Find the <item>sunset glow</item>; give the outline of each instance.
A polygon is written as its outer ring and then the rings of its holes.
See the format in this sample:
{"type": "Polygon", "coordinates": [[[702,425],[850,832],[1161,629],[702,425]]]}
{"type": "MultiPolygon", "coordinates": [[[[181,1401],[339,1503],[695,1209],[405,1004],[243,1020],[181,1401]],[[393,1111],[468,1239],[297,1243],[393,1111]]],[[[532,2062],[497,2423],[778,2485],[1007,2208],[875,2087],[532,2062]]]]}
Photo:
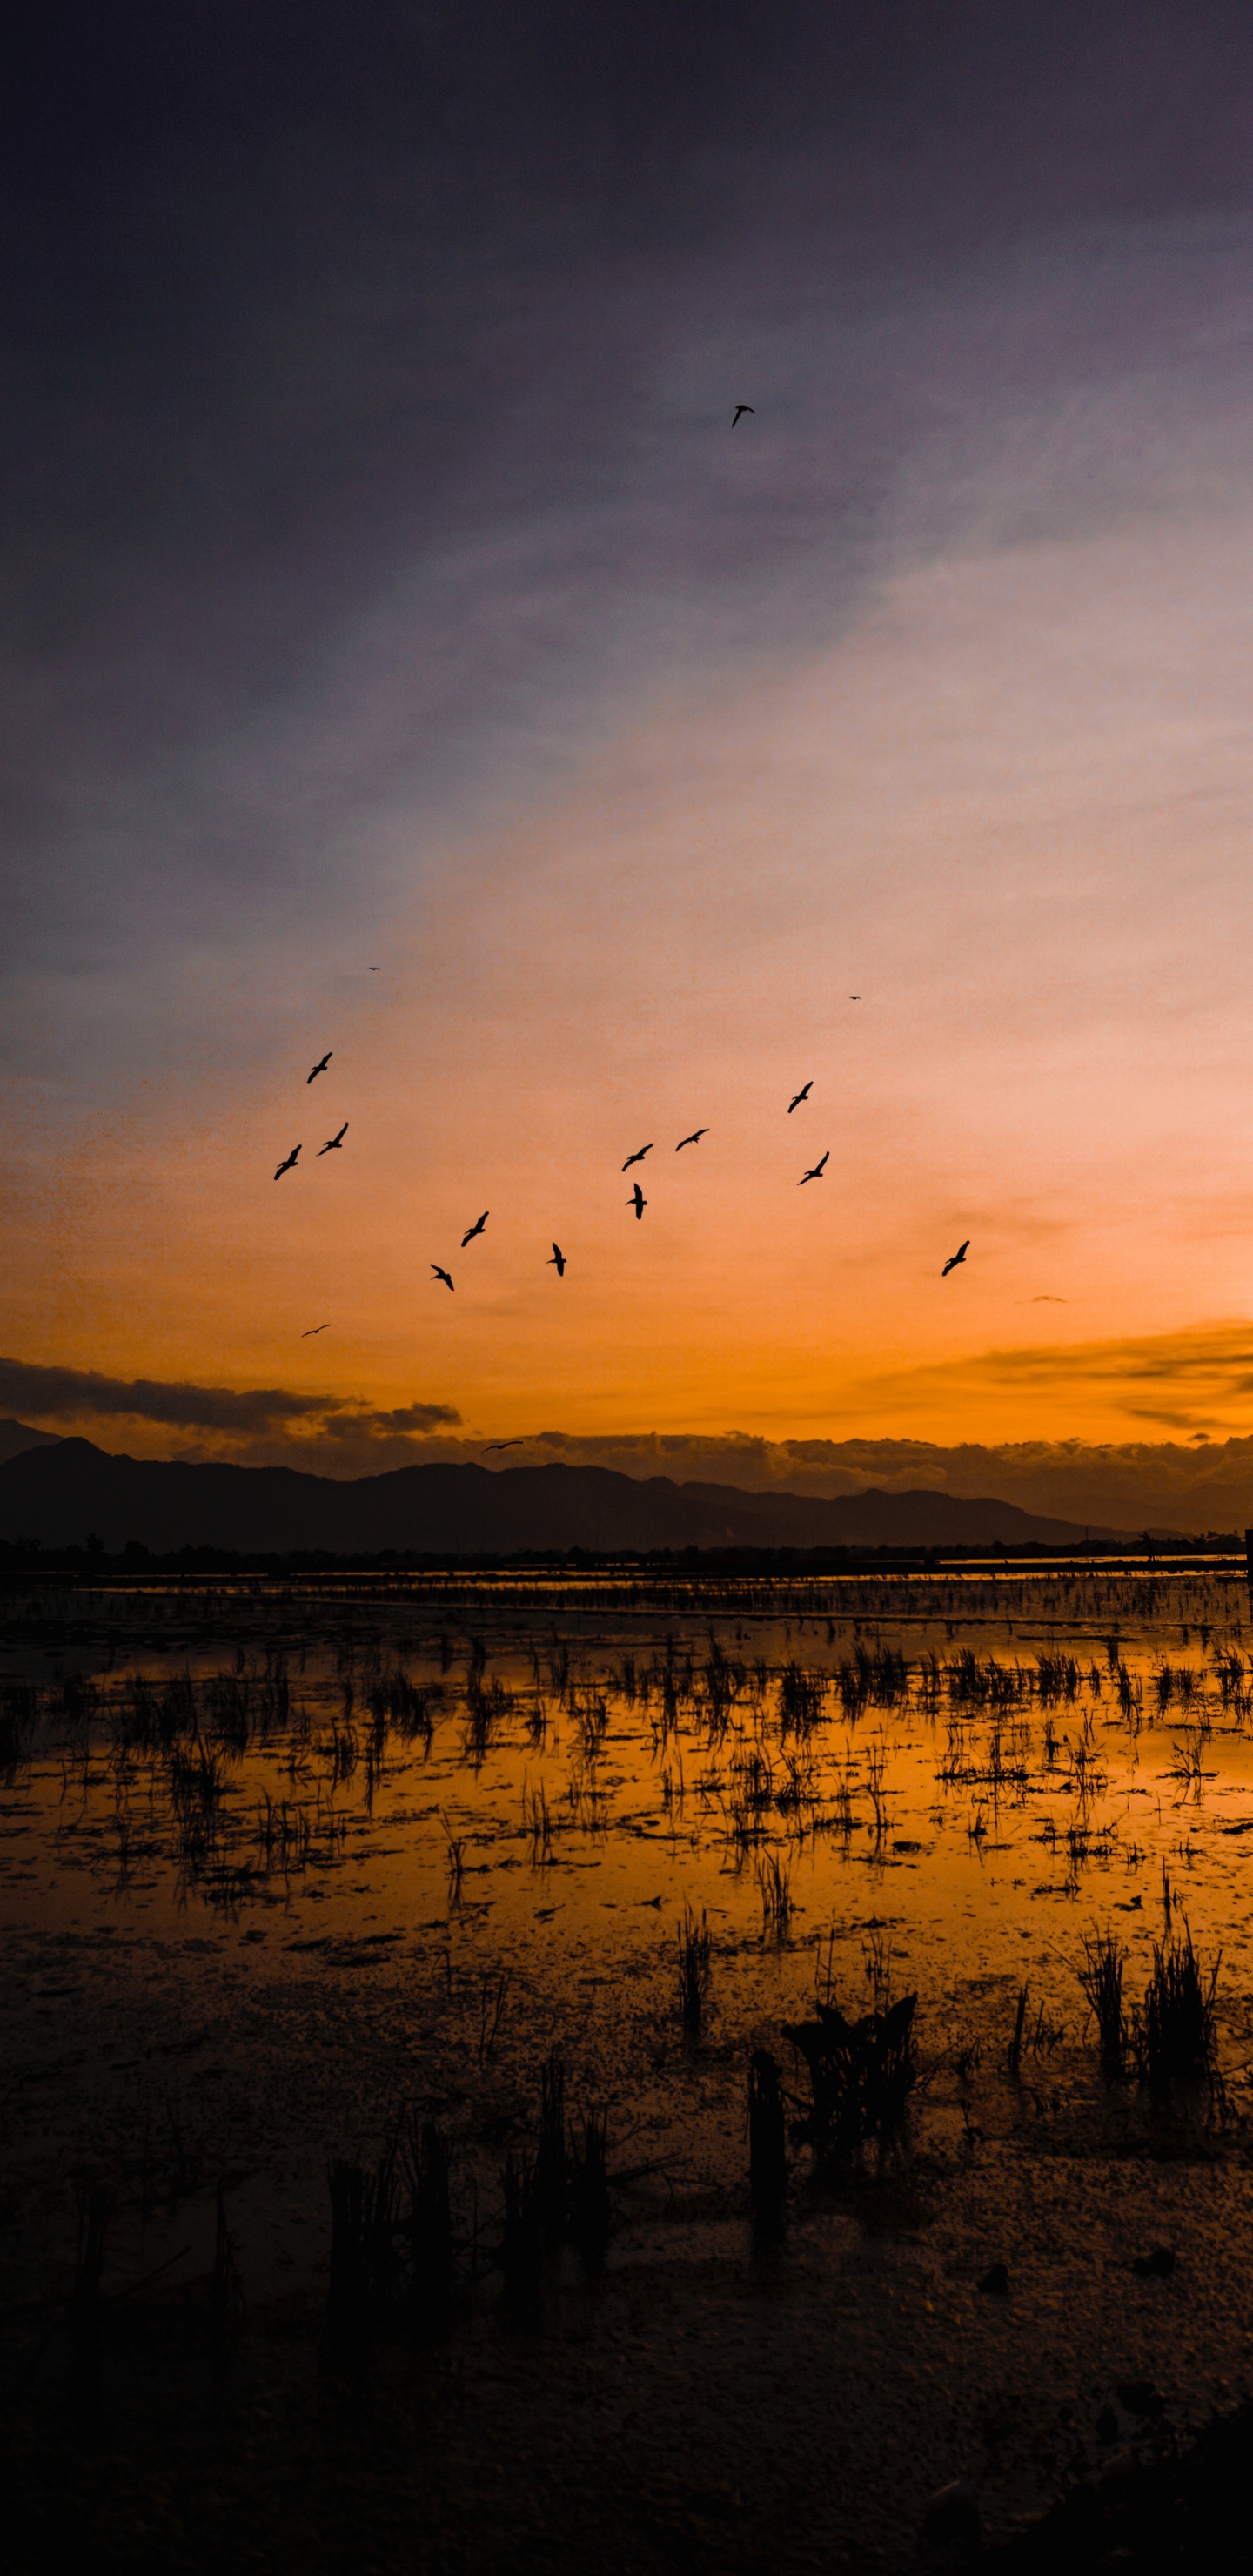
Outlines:
{"type": "MultiPolygon", "coordinates": [[[[27,674],[36,843],[12,949],[2,1345],[18,1361],[156,1381],[323,1394],[378,1412],[445,1406],[467,1436],[743,1431],[768,1438],[1220,1438],[1253,1430],[1249,1372],[1204,1364],[1246,1330],[1252,1208],[1248,1175],[1253,447],[1249,217],[1222,196],[1117,204],[1117,154],[1057,196],[1040,135],[989,232],[955,178],[986,104],[940,118],[936,169],[893,191],[889,132],[857,144],[864,220],[801,143],[760,164],[752,231],[726,195],[702,238],[526,268],[503,238],[454,323],[428,303],[431,380],[362,359],[357,436],[465,434],[428,493],[398,455],[367,495],[351,489],[351,437],[328,411],[316,430],[345,494],[334,576],[311,510],[248,567],[242,517],[217,552],[163,481],[95,603],[67,598],[61,637],[27,674]],[[272,672],[240,687],[227,639],[255,589],[282,640],[272,672]],[[619,1167],[648,1138],[646,1218],[636,1225],[619,1167]],[[476,353],[477,391],[453,390],[456,351],[476,353]],[[152,544],[186,555],[186,573],[154,575],[152,544]],[[459,1237],[486,1205],[490,1224],[462,1258],[459,1237]],[[1158,1346],[1196,1362],[1160,1375],[1158,1346]]],[[[289,306],[294,278],[277,270],[240,285],[239,331],[289,306]]],[[[268,470],[253,411],[212,432],[246,481],[268,470]]],[[[330,302],[291,327],[340,365],[349,324],[330,302]]],[[[107,1435],[149,1453],[171,1438],[140,1415],[107,1435]]],[[[121,439],[138,434],[125,368],[111,384],[121,439]]],[[[393,258],[392,297],[419,293],[393,258]]]]}

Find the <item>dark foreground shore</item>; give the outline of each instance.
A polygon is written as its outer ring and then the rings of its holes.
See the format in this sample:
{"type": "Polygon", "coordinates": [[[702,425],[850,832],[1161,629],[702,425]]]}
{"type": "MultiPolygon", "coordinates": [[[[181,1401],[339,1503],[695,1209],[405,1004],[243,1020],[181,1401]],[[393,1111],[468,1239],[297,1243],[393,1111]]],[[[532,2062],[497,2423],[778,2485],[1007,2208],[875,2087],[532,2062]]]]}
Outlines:
{"type": "MultiPolygon", "coordinates": [[[[1253,2411],[1239,2404],[1189,2440],[1172,2431],[1150,2384],[1127,2389],[1093,2429],[1064,2404],[1055,2430],[1064,2500],[994,2545],[976,2536],[966,2495],[927,2522],[925,2479],[904,2517],[896,2472],[914,2411],[936,2417],[936,2397],[907,2366],[896,2388],[864,2386],[834,2320],[789,2297],[766,2265],[733,2278],[726,2263],[643,2268],[557,2295],[539,2328],[520,2330],[483,2314],[439,2352],[416,2352],[401,2339],[346,2360],[327,2349],[324,2318],[304,2295],[223,2325],[206,2282],[172,2296],[142,2291],[115,2303],[86,2346],[61,2315],[9,2318],[0,2455],[10,2576],[38,2576],[56,2564],[145,2576],[239,2568],[342,2576],[648,2576],[674,2568],[768,2574],[986,2565],[1004,2570],[1218,2570],[1244,2549],[1253,2411]]],[[[982,2423],[985,2476],[968,2481],[974,2508],[994,2480],[998,2425],[982,2423]]]]}

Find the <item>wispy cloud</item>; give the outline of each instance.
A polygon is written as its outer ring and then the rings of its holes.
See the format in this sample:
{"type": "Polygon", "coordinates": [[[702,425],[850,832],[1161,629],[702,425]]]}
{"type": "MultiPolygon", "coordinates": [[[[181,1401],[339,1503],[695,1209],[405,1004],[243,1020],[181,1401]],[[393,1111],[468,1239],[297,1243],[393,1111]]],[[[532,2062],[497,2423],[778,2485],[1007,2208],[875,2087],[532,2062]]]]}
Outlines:
{"type": "Polygon", "coordinates": [[[863,1413],[926,1409],[941,1398],[949,1402],[961,1391],[982,1397],[1001,1390],[1011,1397],[1045,1394],[1078,1414],[1090,1410],[1097,1396],[1131,1419],[1150,1418],[1189,1428],[1235,1429],[1243,1426],[1226,1419],[1232,1407],[1248,1419],[1253,1391],[1253,1331],[1244,1320],[1157,1335],[1002,1348],[877,1376],[861,1383],[856,1408],[863,1413]]]}

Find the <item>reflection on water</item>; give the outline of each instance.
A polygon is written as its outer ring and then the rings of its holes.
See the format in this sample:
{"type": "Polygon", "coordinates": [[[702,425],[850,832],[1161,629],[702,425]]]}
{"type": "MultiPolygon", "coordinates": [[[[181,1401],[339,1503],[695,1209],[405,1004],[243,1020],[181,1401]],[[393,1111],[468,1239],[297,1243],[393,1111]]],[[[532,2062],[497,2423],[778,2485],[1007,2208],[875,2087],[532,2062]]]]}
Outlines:
{"type": "Polygon", "coordinates": [[[231,1596],[171,1591],[25,1603],[12,1623],[4,1702],[4,1924],[32,1939],[71,1932],[222,1941],[251,1976],[321,1954],[332,1960],[394,1948],[442,1964],[442,1984],[508,1972],[547,2028],[592,1987],[669,1978],[683,1911],[706,1918],[712,1935],[709,2026],[729,2037],[794,2004],[805,1951],[822,1951],[825,1976],[849,1995],[909,1983],[939,2030],[998,1979],[1031,1986],[1035,2028],[1077,2026],[1083,1930],[1116,1918],[1129,1953],[1128,1991],[1143,1985],[1162,1926],[1165,1876],[1198,1941],[1240,1961],[1251,1930],[1246,1834],[1253,1829],[1253,1664],[1244,1584],[1199,1573],[1139,1581],[959,1578],[767,1586],[525,1585],[396,1586],[380,1600],[317,1586],[231,1596]]]}
{"type": "MultiPolygon", "coordinates": [[[[6,2065],[0,2217],[14,2298],[44,2325],[90,2273],[105,2300],[199,2292],[220,2336],[241,2280],[267,2405],[290,2377],[299,2315],[310,2387],[327,2310],[328,2168],[343,2206],[377,2207],[403,2167],[450,2191],[459,2348],[477,2348],[525,2489],[550,2368],[489,2349],[510,2227],[544,2166],[546,2109],[560,2096],[585,2233],[610,2230],[607,2298],[584,2314],[572,2275],[554,2289],[633,2481],[671,2477],[698,2440],[730,2492],[794,2438],[819,2464],[838,2443],[849,2472],[812,2490],[832,2547],[903,2549],[931,2489],[974,2462],[989,2528],[1004,2528],[1137,2428],[1118,2390],[1150,2388],[1152,2439],[1238,2394],[1253,2359],[1231,2239],[1245,2225],[1253,1763],[1253,1647],[1245,1582],[1212,1567],[1137,1576],[977,1575],[766,1583],[599,1577],[170,1589],[11,1598],[0,1700],[0,1901],[6,2065]],[[820,2103],[785,2032],[812,2046],[816,2005],[885,2013],[915,1997],[906,2134],[895,2152],[812,2188],[820,2103]],[[1217,1992],[1219,2079],[1165,2103],[1126,2070],[1108,2081],[1089,2004],[1118,1962],[1133,2025],[1161,1942],[1187,1928],[1217,1992]],[[788,2134],[775,2133],[789,2225],[763,2280],[746,2222],[751,2055],[759,2128],[781,2068],[788,2134]],[[704,2385],[718,2396],[681,2435],[675,2410],[704,2385]],[[833,2334],[842,2358],[838,2415],[829,2416],[833,2334]]],[[[482,2463],[455,2405],[440,2431],[452,2514],[481,2489],[482,2463]]],[[[20,2371],[44,2369],[34,2331],[20,2371]]]]}

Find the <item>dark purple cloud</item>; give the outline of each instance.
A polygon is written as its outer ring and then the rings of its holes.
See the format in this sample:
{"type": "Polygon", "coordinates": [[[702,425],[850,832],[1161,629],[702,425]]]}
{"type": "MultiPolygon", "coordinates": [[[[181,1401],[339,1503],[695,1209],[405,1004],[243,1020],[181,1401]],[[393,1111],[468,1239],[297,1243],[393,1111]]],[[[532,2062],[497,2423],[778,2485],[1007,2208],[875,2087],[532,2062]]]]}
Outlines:
{"type": "MultiPolygon", "coordinates": [[[[1253,182],[1253,27],[1227,2],[954,7],[932,0],[639,0],[461,0],[453,6],[78,4],[24,13],[0,139],[0,235],[8,341],[6,456],[8,973],[39,996],[13,1023],[25,1064],[60,1076],[80,1048],[96,1085],[186,1042],[196,1011],[220,1015],[235,963],[385,915],[395,887],[368,827],[393,802],[413,817],[414,872],[448,815],[479,815],[561,765],[602,708],[712,659],[778,652],[845,619],[901,526],[892,494],[951,440],[944,474],[959,486],[971,420],[938,358],[933,327],[997,268],[1065,248],[1044,328],[1032,284],[1020,333],[973,321],[963,376],[989,414],[1037,406],[1157,347],[1162,314],[1142,289],[1158,228],[1244,216],[1253,182]],[[713,436],[752,380],[757,446],[727,451],[713,436]],[[210,955],[223,963],[191,999],[172,969],[210,955]]],[[[1077,478],[1068,455],[1048,508],[1099,507],[1103,460],[1077,478]]]]}
{"type": "Polygon", "coordinates": [[[305,1395],[277,1388],[244,1390],[141,1379],[128,1381],[91,1371],[0,1358],[0,1407],[41,1420],[123,1417],[181,1428],[248,1436],[303,1427],[330,1437],[387,1438],[399,1433],[424,1434],[459,1424],[461,1417],[456,1408],[436,1402],[381,1412],[351,1398],[325,1394],[305,1395]]]}

